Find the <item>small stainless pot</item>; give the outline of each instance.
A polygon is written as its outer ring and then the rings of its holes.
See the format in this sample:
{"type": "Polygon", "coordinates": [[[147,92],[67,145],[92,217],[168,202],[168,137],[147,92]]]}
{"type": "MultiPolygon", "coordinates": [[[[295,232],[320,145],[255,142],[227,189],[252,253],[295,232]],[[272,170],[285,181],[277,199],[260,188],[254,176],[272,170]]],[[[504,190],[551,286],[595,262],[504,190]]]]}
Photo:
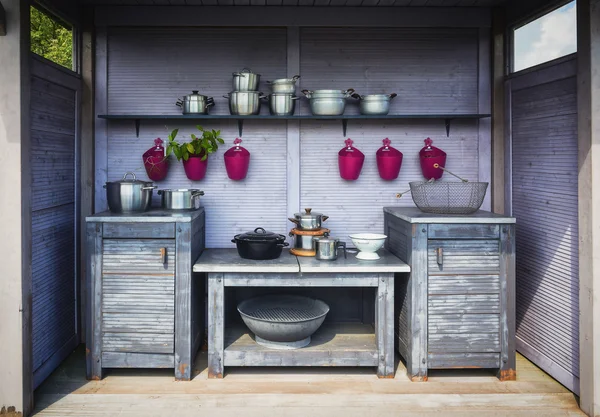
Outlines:
{"type": "Polygon", "coordinates": [[[239,72],[233,73],[233,90],[243,92],[257,91],[258,89],[260,78],[260,74],[253,73],[250,69],[246,68],[239,72]]]}
{"type": "Polygon", "coordinates": [[[211,106],[214,106],[214,101],[213,97],[210,97],[199,94],[197,90],[194,90],[191,94],[177,100],[176,105],[182,108],[183,114],[208,114],[208,111],[211,106]]]}
{"type": "Polygon", "coordinates": [[[204,195],[204,192],[197,189],[164,189],[157,192],[161,197],[161,208],[169,210],[181,210],[200,209],[200,197],[204,195]]]}
{"type": "Polygon", "coordinates": [[[292,94],[284,93],[274,93],[269,96],[269,106],[271,115],[284,116],[289,116],[294,114],[295,108],[295,101],[300,99],[292,94]]]}
{"type": "Polygon", "coordinates": [[[121,213],[144,212],[151,206],[152,191],[157,187],[151,182],[137,180],[134,173],[129,172],[124,175],[122,180],[118,181],[108,182],[104,185],[107,195],[107,201],[109,210],[114,213],[121,213]],[[131,179],[127,178],[130,174],[133,178],[131,179]]]}
{"type": "Polygon", "coordinates": [[[273,81],[267,81],[267,84],[271,84],[272,91],[273,93],[282,94],[295,94],[296,90],[296,83],[300,76],[296,75],[290,79],[277,79],[273,81]]]}
{"type": "Polygon", "coordinates": [[[341,242],[338,238],[330,237],[329,233],[325,233],[322,237],[313,237],[312,240],[313,243],[312,250],[314,250],[316,259],[321,260],[336,260],[338,256],[338,248],[343,248],[344,254],[344,258],[347,258],[346,251],[346,242],[341,242]]]}
{"type": "Polygon", "coordinates": [[[352,97],[360,100],[359,106],[360,108],[360,113],[364,115],[386,115],[389,113],[390,105],[391,100],[397,96],[396,92],[389,94],[378,94],[366,95],[362,96],[358,94],[353,94],[352,97]]]}
{"type": "Polygon", "coordinates": [[[348,90],[317,90],[313,91],[305,90],[301,91],[309,98],[310,108],[313,115],[324,116],[336,116],[341,115],[344,113],[346,102],[346,98],[354,92],[353,88],[348,90]]]}
{"type": "Polygon", "coordinates": [[[230,99],[229,100],[230,115],[256,115],[260,113],[261,99],[267,98],[262,93],[251,91],[244,92],[234,91],[222,97],[230,99]]]}
{"type": "Polygon", "coordinates": [[[329,217],[320,213],[313,213],[311,208],[306,208],[304,213],[295,213],[294,218],[289,218],[290,221],[296,224],[297,228],[303,230],[316,230],[321,229],[322,222],[326,221],[329,217]]]}

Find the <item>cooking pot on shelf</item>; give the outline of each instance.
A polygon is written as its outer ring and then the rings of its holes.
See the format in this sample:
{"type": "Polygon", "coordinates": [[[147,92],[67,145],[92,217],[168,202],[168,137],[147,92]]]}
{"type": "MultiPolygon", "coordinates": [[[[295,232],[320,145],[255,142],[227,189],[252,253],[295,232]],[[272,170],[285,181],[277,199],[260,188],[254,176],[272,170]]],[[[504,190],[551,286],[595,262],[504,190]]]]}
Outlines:
{"type": "Polygon", "coordinates": [[[151,206],[152,191],[157,187],[151,182],[137,180],[135,174],[131,172],[127,172],[123,177],[123,180],[108,182],[103,186],[106,190],[109,210],[114,213],[123,213],[144,212],[151,206]],[[131,179],[127,178],[130,174],[133,178],[131,179]]]}
{"type": "Polygon", "coordinates": [[[294,114],[295,108],[295,101],[300,98],[293,95],[294,94],[284,93],[274,93],[269,96],[269,106],[271,115],[282,116],[290,116],[294,114]]]}
{"type": "Polygon", "coordinates": [[[161,197],[161,208],[169,210],[183,210],[196,209],[200,208],[200,197],[204,195],[204,192],[197,189],[165,189],[156,191],[161,197]]]}
{"type": "Polygon", "coordinates": [[[184,96],[183,99],[179,98],[176,103],[176,105],[182,108],[183,114],[208,114],[209,107],[214,106],[214,101],[213,97],[209,97],[204,95],[199,94],[197,90],[193,90],[192,94],[184,96]]]}
{"type": "Polygon", "coordinates": [[[360,100],[359,105],[361,115],[386,115],[389,113],[390,105],[391,100],[397,96],[397,93],[386,94],[382,94],[360,95],[356,93],[351,95],[352,97],[360,100]]]}
{"type": "Polygon", "coordinates": [[[321,260],[336,260],[338,256],[338,248],[343,248],[344,254],[344,258],[347,258],[346,251],[346,243],[341,241],[337,238],[331,237],[327,231],[323,236],[319,237],[313,237],[313,248],[316,254],[315,255],[316,259],[321,260]]]}
{"type": "Polygon", "coordinates": [[[261,75],[254,73],[248,68],[244,68],[239,72],[233,73],[233,90],[241,92],[252,92],[258,90],[259,83],[261,75]]]}
{"type": "Polygon", "coordinates": [[[296,75],[291,78],[276,79],[272,81],[267,81],[267,84],[271,84],[272,92],[278,94],[295,94],[296,90],[296,83],[300,76],[296,75]]]}
{"type": "Polygon", "coordinates": [[[229,99],[229,107],[231,115],[256,115],[260,113],[261,99],[267,98],[261,92],[251,91],[233,91],[223,97],[229,99]]]}
{"type": "Polygon", "coordinates": [[[321,229],[322,222],[326,221],[329,217],[324,215],[320,213],[314,213],[311,208],[306,208],[304,213],[295,213],[293,218],[289,218],[290,221],[297,225],[298,229],[305,230],[312,230],[312,231],[321,229]]]}
{"type": "Polygon", "coordinates": [[[432,146],[433,141],[430,138],[424,139],[425,145],[419,152],[420,164],[422,171],[424,177],[429,180],[433,178],[436,180],[441,178],[444,171],[437,167],[446,165],[446,153],[437,147],[432,146]]]}
{"type": "Polygon", "coordinates": [[[236,244],[238,253],[243,259],[262,260],[277,259],[281,254],[283,247],[289,246],[289,243],[285,242],[286,236],[268,231],[260,227],[253,231],[235,235],[231,242],[236,244]]]}
{"type": "MultiPolygon", "coordinates": [[[[324,234],[329,232],[329,229],[323,228],[316,230],[304,230],[296,228],[293,228],[288,235],[294,239],[293,248],[298,250],[314,252],[313,238],[323,236],[324,234]]],[[[310,256],[314,256],[313,252],[310,256]]]]}
{"type": "Polygon", "coordinates": [[[354,89],[350,89],[346,90],[316,90],[312,91],[308,90],[301,90],[309,100],[311,111],[313,115],[332,116],[342,115],[344,113],[347,97],[354,93],[354,89]]]}

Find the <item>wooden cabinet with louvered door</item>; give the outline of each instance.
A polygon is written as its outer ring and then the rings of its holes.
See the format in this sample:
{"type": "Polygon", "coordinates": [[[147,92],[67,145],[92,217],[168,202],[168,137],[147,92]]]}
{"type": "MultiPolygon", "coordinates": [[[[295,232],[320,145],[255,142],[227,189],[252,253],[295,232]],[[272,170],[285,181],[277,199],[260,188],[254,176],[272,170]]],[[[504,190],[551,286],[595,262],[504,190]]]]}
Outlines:
{"type": "Polygon", "coordinates": [[[427,380],[427,369],[466,368],[497,368],[501,380],[515,379],[514,300],[514,218],[479,211],[473,215],[457,216],[426,214],[415,208],[385,208],[385,232],[388,236],[387,248],[411,266],[411,275],[406,279],[397,279],[396,296],[397,334],[399,341],[399,352],[406,360],[408,373],[412,380],[419,381],[427,380]]]}
{"type": "Polygon", "coordinates": [[[175,239],[103,239],[102,271],[102,317],[102,349],[106,366],[110,366],[110,352],[131,352],[153,354],[174,354],[175,257],[175,239]]]}
{"type": "Polygon", "coordinates": [[[154,211],[139,214],[123,215],[101,213],[87,218],[87,289],[88,293],[86,333],[87,375],[89,379],[101,379],[103,368],[173,368],[177,380],[191,380],[193,360],[204,336],[204,279],[192,279],[192,264],[200,255],[204,247],[204,209],[182,214],[154,211]]]}

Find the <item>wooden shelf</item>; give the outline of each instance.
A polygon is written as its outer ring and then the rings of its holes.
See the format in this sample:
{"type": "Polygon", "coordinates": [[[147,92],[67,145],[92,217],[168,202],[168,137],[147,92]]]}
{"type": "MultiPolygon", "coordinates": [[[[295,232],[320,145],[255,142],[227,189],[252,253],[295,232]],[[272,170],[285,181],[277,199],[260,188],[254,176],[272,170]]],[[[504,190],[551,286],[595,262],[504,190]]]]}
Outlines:
{"type": "Polygon", "coordinates": [[[225,329],[224,366],[371,366],[376,367],[378,363],[376,338],[373,326],[360,323],[325,323],[313,336],[309,346],[294,350],[277,350],[264,347],[254,342],[254,337],[244,325],[229,328],[225,329]]]}
{"type": "Polygon", "coordinates": [[[262,115],[243,116],[231,115],[186,115],[182,114],[170,115],[147,115],[125,114],[110,114],[106,115],[98,115],[98,118],[109,120],[132,120],[135,122],[136,136],[139,136],[139,131],[141,120],[236,120],[238,124],[239,135],[242,136],[243,130],[243,124],[245,120],[342,120],[343,135],[346,136],[347,124],[348,120],[389,120],[412,119],[439,119],[445,121],[446,131],[448,137],[451,121],[457,119],[478,119],[490,117],[490,114],[415,114],[385,115],[381,116],[361,115],[322,116],[306,115],[284,116],[262,115]]]}

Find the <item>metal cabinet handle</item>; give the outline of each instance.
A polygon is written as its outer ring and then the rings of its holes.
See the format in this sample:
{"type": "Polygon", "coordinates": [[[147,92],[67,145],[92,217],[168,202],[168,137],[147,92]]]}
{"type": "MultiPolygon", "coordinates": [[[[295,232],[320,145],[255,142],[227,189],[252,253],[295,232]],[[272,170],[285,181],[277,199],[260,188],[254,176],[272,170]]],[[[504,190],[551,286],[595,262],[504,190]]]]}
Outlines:
{"type": "Polygon", "coordinates": [[[162,264],[166,264],[167,262],[167,249],[168,248],[164,247],[160,249],[161,257],[161,262],[162,264]]]}
{"type": "Polygon", "coordinates": [[[436,251],[436,257],[437,263],[439,266],[443,266],[443,248],[437,248],[436,251]]]}

